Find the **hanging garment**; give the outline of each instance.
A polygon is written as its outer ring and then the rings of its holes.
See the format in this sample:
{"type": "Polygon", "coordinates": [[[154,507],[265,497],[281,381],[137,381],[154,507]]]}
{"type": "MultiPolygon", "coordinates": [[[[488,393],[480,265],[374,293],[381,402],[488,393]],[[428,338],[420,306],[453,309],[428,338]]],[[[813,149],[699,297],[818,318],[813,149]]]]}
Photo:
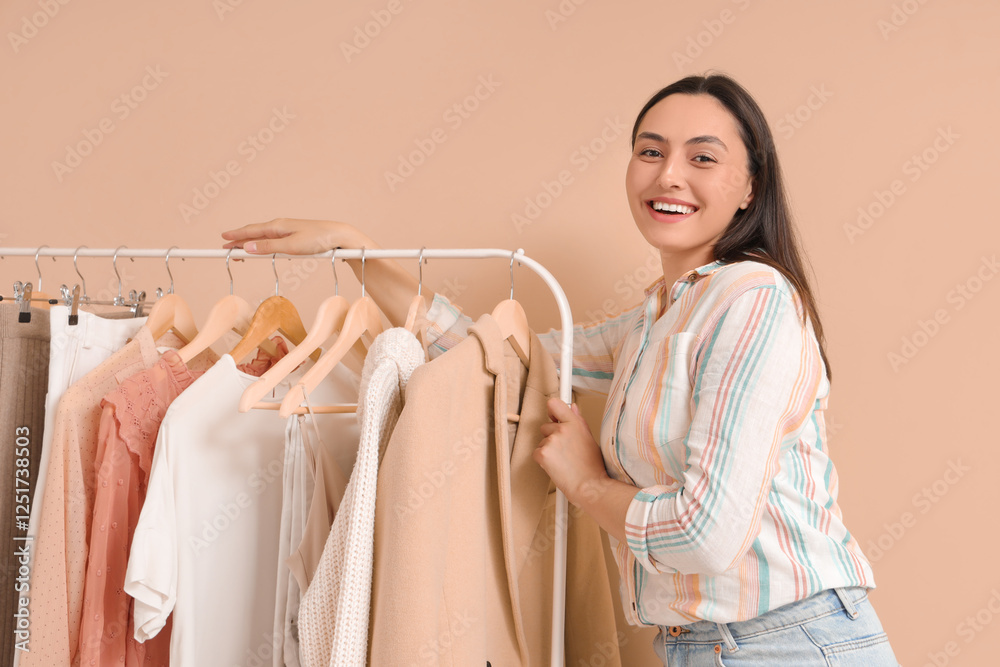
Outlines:
{"type": "Polygon", "coordinates": [[[20,599],[27,590],[27,578],[19,575],[20,566],[28,564],[29,546],[27,541],[29,517],[41,453],[45,415],[44,411],[48,372],[50,331],[49,311],[30,308],[31,320],[26,323],[19,322],[19,306],[3,303],[0,307],[0,431],[5,452],[0,464],[0,539],[3,545],[0,571],[7,573],[0,596],[0,664],[9,665],[13,663],[17,643],[27,648],[30,631],[23,627],[17,632],[18,613],[22,619],[27,610],[20,611],[20,599]]]}
{"type": "MultiPolygon", "coordinates": [[[[353,667],[366,665],[372,572],[373,543],[379,451],[392,431],[401,408],[406,385],[412,373],[424,360],[424,352],[418,339],[405,328],[392,328],[377,336],[366,356],[359,395],[357,413],[361,434],[357,457],[344,497],[335,517],[316,573],[301,602],[299,620],[300,656],[304,667],[353,667]]],[[[387,665],[409,664],[410,655],[405,662],[383,663],[387,665]]]]}
{"type": "Polygon", "coordinates": [[[69,325],[70,308],[56,305],[49,310],[50,336],[50,349],[47,391],[45,402],[45,423],[42,439],[38,475],[34,482],[33,499],[29,531],[32,536],[37,535],[44,489],[51,449],[54,421],[58,403],[66,389],[92,371],[125,345],[145,323],[146,318],[115,318],[103,317],[84,311],[78,312],[78,325],[69,325]]]}
{"type": "Polygon", "coordinates": [[[130,543],[146,493],[154,445],[161,421],[169,406],[200,374],[190,370],[176,351],[166,351],[151,369],[132,375],[103,399],[98,441],[96,490],[85,585],[80,644],[81,664],[105,667],[165,667],[169,661],[169,629],[144,644],[139,644],[133,639],[132,599],[123,592],[130,543]]]}
{"type": "MultiPolygon", "coordinates": [[[[35,546],[36,551],[31,579],[30,615],[32,632],[29,652],[19,657],[22,667],[55,667],[77,664],[84,585],[95,493],[97,444],[101,414],[101,399],[128,377],[153,365],[160,356],[149,330],[143,327],[138,330],[132,340],[96,368],[66,390],[56,409],[48,470],[35,546]]],[[[169,334],[159,342],[179,346],[180,340],[169,334]]]]}
{"type": "Polygon", "coordinates": [[[301,431],[306,440],[306,453],[314,479],[314,487],[302,538],[286,562],[301,591],[307,590],[319,563],[337,511],[342,501],[349,480],[346,472],[352,471],[357,453],[359,436],[356,416],[348,424],[341,423],[335,431],[336,440],[331,441],[325,438],[319,442],[310,439],[308,430],[301,431]]]}
{"type": "MultiPolygon", "coordinates": [[[[538,428],[548,421],[546,401],[560,394],[555,364],[533,332],[530,337],[530,368],[526,368],[491,316],[485,314],[455,348],[415,371],[407,387],[404,407],[380,464],[377,497],[370,664],[547,665],[551,656],[552,549],[555,533],[555,488],[531,455],[542,438],[538,428]]],[[[587,515],[576,511],[569,516],[565,647],[567,664],[620,664],[613,606],[599,526],[587,515]]]]}
{"type": "MultiPolygon", "coordinates": [[[[206,665],[267,664],[278,641],[273,632],[276,602],[275,577],[278,567],[286,422],[273,411],[238,412],[239,397],[257,377],[239,371],[231,356],[226,355],[172,402],[161,424],[154,451],[147,494],[131,545],[124,591],[134,597],[135,639],[144,642],[160,633],[172,613],[170,664],[174,667],[200,667],[206,665]]],[[[345,394],[329,381],[320,384],[309,398],[316,404],[342,401],[345,394]]],[[[282,392],[265,400],[281,402],[282,395],[312,364],[307,362],[280,385],[282,392]]]]}

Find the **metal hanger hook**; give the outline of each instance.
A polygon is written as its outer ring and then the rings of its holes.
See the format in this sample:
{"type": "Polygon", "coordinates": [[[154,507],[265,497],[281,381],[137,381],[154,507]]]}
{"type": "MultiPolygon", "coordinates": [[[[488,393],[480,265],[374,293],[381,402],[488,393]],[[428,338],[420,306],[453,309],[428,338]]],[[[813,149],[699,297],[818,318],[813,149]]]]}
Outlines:
{"type": "Polygon", "coordinates": [[[423,276],[422,272],[423,266],[426,261],[423,256],[426,248],[424,245],[420,250],[418,258],[418,296],[422,295],[422,288],[423,276]]]}
{"type": "Polygon", "coordinates": [[[230,248],[227,254],[226,259],[226,266],[227,272],[229,276],[230,286],[230,295],[234,295],[234,282],[233,277],[230,266],[230,260],[233,250],[234,249],[230,248]]]}
{"type": "Polygon", "coordinates": [[[279,296],[279,280],[276,268],[276,253],[272,253],[272,267],[275,279],[275,296],[279,296]]]}
{"type": "Polygon", "coordinates": [[[362,266],[361,275],[361,298],[364,298],[366,293],[365,290],[365,256],[366,248],[362,245],[361,252],[361,268],[362,266]]]}
{"type": "Polygon", "coordinates": [[[78,267],[77,262],[78,254],[80,250],[88,246],[82,245],[77,248],[74,253],[73,261],[74,269],[81,281],[82,285],[82,298],[87,298],[87,294],[86,283],[84,278],[78,267]]]}
{"type": "Polygon", "coordinates": [[[339,296],[339,278],[336,271],[336,255],[338,248],[332,248],[331,262],[335,283],[335,296],[339,296]]]}
{"type": "MultiPolygon", "coordinates": [[[[39,264],[39,259],[40,253],[43,248],[50,247],[47,245],[41,245],[37,250],[35,256],[35,263],[36,269],[38,276],[38,281],[37,283],[38,291],[42,291],[42,276],[39,264]]],[[[52,260],[55,261],[55,257],[53,255],[52,260]]]]}
{"type": "Polygon", "coordinates": [[[510,270],[510,300],[514,300],[514,263],[515,259],[516,251],[512,251],[509,270],[510,270]]]}
{"type": "Polygon", "coordinates": [[[170,285],[167,294],[174,294],[174,280],[169,266],[170,254],[173,249],[180,248],[177,246],[172,246],[168,248],[165,254],[165,265],[168,276],[170,281],[170,285]]]}
{"type": "Polygon", "coordinates": [[[115,305],[121,305],[124,303],[123,294],[123,282],[117,267],[117,257],[120,250],[128,246],[122,245],[115,249],[113,256],[113,266],[116,277],[118,281],[118,294],[115,300],[115,305]]]}

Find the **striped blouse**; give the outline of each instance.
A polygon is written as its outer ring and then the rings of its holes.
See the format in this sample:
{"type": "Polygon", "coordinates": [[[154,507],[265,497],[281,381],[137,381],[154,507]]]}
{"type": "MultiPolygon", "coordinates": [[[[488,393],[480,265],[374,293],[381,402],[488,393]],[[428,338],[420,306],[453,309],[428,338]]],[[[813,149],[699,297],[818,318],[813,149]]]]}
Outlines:
{"type": "MultiPolygon", "coordinates": [[[[824,415],[830,387],[811,322],[802,326],[802,302],[782,274],[753,260],[726,264],[717,261],[692,270],[667,289],[664,277],[648,287],[645,301],[614,318],[573,328],[573,388],[607,396],[599,442],[609,476],[640,488],[627,510],[625,543],[610,539],[621,577],[621,595],[626,617],[633,625],[685,625],[696,621],[731,622],[749,619],[823,590],[843,586],[875,587],[870,564],[843,523],[838,501],[838,476],[828,453],[824,415]]],[[[444,352],[464,337],[471,320],[438,294],[428,312],[431,357],[444,352]]],[[[539,337],[558,362],[561,334],[553,330],[539,337]]]]}

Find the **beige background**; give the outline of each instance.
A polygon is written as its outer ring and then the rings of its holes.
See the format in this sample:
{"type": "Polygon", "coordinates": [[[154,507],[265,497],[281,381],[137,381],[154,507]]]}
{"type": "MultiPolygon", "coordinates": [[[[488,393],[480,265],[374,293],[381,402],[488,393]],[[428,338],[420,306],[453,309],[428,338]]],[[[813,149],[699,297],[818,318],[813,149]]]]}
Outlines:
{"type": "MultiPolygon", "coordinates": [[[[631,122],[648,95],[683,75],[718,69],[733,75],[754,94],[771,121],[796,216],[814,272],[834,375],[829,424],[846,523],[873,559],[879,586],[872,597],[903,665],[990,665],[1000,633],[1000,575],[995,568],[998,438],[988,416],[996,411],[998,267],[994,264],[1000,233],[992,200],[996,177],[1000,7],[993,1],[852,0],[835,4],[746,0],[678,3],[560,0],[487,4],[436,0],[369,0],[347,3],[188,0],[168,3],[10,0],[1,4],[0,99],[0,246],[219,247],[221,230],[281,216],[341,219],[360,225],[385,247],[522,247],[561,280],[578,320],[613,314],[636,301],[658,265],[631,222],[622,190],[631,122]]],[[[426,265],[425,282],[478,314],[506,296],[507,263],[437,260],[426,265]]],[[[177,291],[190,300],[199,318],[229,289],[223,264],[216,260],[172,261],[177,291]]],[[[295,301],[307,322],[333,282],[328,264],[280,260],[281,292],[295,301]]],[[[516,292],[537,330],[557,324],[553,302],[538,280],[522,269],[516,292]]],[[[274,290],[270,266],[260,261],[234,267],[237,291],[255,302],[274,290]]],[[[162,261],[119,262],[128,289],[166,286],[162,261]]],[[[82,259],[91,297],[117,289],[109,260],[82,259]]],[[[36,274],[30,258],[0,261],[0,293],[36,274]]],[[[653,665],[647,634],[626,633],[627,665],[653,665]]],[[[46,291],[75,280],[70,260],[43,262],[46,291]]],[[[357,284],[343,266],[343,293],[357,295],[357,284]]]]}

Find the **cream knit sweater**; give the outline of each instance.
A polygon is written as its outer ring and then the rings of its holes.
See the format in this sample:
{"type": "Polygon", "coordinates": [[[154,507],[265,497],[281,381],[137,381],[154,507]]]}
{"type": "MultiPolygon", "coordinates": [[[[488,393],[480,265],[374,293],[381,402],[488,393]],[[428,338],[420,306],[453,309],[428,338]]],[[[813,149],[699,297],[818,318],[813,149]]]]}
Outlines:
{"type": "Polygon", "coordinates": [[[366,357],[361,380],[357,413],[360,427],[360,442],[356,461],[342,502],[337,512],[317,570],[301,602],[299,617],[300,656],[303,667],[362,667],[366,665],[372,576],[374,528],[379,451],[391,434],[402,408],[404,388],[414,369],[424,361],[424,352],[418,339],[404,328],[392,328],[378,335],[366,357]]]}

